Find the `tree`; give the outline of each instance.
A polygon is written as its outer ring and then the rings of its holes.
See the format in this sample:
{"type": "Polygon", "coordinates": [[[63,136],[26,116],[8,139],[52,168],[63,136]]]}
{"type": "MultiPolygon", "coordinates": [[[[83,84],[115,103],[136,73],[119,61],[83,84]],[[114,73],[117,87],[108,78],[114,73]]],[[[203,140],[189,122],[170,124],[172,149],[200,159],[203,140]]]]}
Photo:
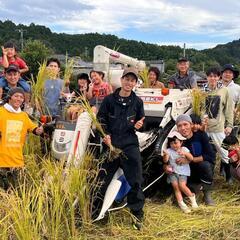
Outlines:
{"type": "Polygon", "coordinates": [[[30,77],[30,74],[32,74],[35,78],[38,72],[39,64],[41,63],[51,55],[53,54],[53,50],[45,46],[41,41],[37,40],[28,40],[25,45],[23,52],[21,52],[21,56],[26,62],[29,67],[29,72],[27,76],[28,77],[30,77]]]}

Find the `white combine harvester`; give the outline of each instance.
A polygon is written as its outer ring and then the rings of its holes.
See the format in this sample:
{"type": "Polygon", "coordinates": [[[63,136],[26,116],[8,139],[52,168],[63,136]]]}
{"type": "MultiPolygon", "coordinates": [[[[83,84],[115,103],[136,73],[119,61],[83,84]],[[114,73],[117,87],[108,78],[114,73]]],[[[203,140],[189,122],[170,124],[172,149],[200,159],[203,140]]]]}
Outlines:
{"type": "MultiPolygon", "coordinates": [[[[190,109],[191,101],[190,90],[169,89],[169,92],[165,92],[161,89],[138,88],[134,92],[143,100],[146,118],[143,132],[137,132],[140,144],[140,148],[143,158],[143,169],[145,181],[145,190],[147,189],[162,176],[163,172],[160,163],[161,157],[160,157],[167,135],[171,132],[174,127],[177,116],[186,112],[190,109]]],[[[80,164],[83,156],[88,145],[94,145],[89,140],[91,133],[92,122],[86,111],[79,116],[75,124],[64,121],[60,121],[56,123],[56,128],[53,135],[52,150],[53,156],[58,159],[66,158],[68,163],[73,162],[76,167],[80,164]]],[[[94,50],[94,70],[103,71],[108,78],[109,82],[116,88],[120,86],[120,80],[125,66],[135,67],[140,71],[145,68],[145,62],[132,58],[120,53],[102,46],[96,46],[94,50]],[[112,65],[114,62],[117,66],[112,65]]],[[[100,214],[96,220],[102,219],[107,211],[111,211],[110,207],[115,199],[119,191],[128,193],[121,188],[124,188],[121,180],[123,173],[120,168],[116,173],[111,183],[110,183],[104,199],[104,203],[100,214]]],[[[100,143],[95,146],[100,146],[100,143]]]]}

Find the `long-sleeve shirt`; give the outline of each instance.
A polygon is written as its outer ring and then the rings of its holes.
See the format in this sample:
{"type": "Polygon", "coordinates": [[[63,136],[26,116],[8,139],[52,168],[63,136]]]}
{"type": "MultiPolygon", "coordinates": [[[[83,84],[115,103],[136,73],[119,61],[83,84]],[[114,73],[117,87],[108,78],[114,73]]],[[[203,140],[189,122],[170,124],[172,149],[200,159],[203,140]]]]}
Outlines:
{"type": "Polygon", "coordinates": [[[235,83],[233,82],[235,81],[232,81],[226,86],[229,91],[230,96],[231,95],[234,105],[234,106],[240,102],[240,85],[235,83]]]}
{"type": "Polygon", "coordinates": [[[209,119],[207,131],[210,132],[223,132],[225,127],[233,127],[233,114],[234,108],[232,99],[227,88],[225,87],[221,87],[223,88],[217,88],[214,90],[210,90],[209,88],[205,88],[205,89],[209,89],[208,94],[205,105],[206,105],[206,115],[207,113],[209,119]]]}
{"type": "Polygon", "coordinates": [[[136,135],[134,126],[137,121],[141,119],[144,115],[143,102],[133,91],[129,97],[121,97],[119,94],[120,89],[117,89],[114,93],[109,95],[105,97],[101,105],[97,115],[98,120],[100,121],[105,130],[107,134],[111,135],[111,139],[114,146],[119,147],[124,147],[133,144],[138,144],[138,140],[136,135]]]}

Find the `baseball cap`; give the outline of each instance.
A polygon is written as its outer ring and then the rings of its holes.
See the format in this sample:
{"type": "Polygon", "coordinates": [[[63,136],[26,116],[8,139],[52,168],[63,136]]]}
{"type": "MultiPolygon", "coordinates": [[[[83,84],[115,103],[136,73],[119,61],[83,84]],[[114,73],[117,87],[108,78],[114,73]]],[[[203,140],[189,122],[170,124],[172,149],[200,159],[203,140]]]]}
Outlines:
{"type": "Polygon", "coordinates": [[[181,57],[178,59],[178,63],[181,62],[188,62],[189,60],[185,57],[181,57]]]}
{"type": "Polygon", "coordinates": [[[179,132],[175,131],[173,131],[169,133],[168,138],[171,138],[176,137],[180,140],[186,140],[186,138],[182,136],[179,132]]]}
{"type": "Polygon", "coordinates": [[[122,78],[129,74],[131,74],[135,76],[136,82],[138,79],[138,72],[136,68],[135,68],[129,67],[131,68],[126,68],[123,73],[122,78]]]}
{"type": "Polygon", "coordinates": [[[10,64],[8,68],[5,69],[6,74],[7,73],[11,71],[20,72],[20,71],[18,66],[14,64],[10,64]]]}

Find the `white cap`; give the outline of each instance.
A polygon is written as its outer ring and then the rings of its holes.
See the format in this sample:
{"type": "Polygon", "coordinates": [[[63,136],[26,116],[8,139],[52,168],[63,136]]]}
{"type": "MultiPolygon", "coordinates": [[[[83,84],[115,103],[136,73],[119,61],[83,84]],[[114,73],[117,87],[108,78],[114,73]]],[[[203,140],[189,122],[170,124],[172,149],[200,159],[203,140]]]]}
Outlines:
{"type": "Polygon", "coordinates": [[[171,138],[176,137],[180,140],[186,140],[186,138],[182,136],[179,132],[175,131],[171,131],[173,132],[169,133],[168,138],[171,138]]]}

